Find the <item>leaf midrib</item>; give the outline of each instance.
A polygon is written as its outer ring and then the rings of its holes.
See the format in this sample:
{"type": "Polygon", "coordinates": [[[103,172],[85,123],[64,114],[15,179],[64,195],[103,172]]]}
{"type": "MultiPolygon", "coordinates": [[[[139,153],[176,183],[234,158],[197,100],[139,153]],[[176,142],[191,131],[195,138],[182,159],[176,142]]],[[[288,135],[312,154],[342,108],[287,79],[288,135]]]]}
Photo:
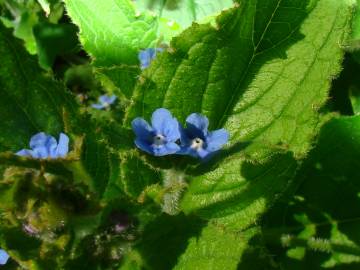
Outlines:
{"type": "MultiPolygon", "coordinates": [[[[253,25],[252,42],[254,47],[252,56],[247,66],[234,91],[227,106],[224,111],[221,118],[215,126],[220,129],[225,123],[229,116],[229,112],[233,109],[236,97],[238,96],[238,93],[242,86],[254,61],[257,56],[256,51],[258,47],[262,42],[269,27],[282,1],[283,0],[279,0],[277,5],[268,22],[256,46],[254,46],[254,31],[255,27],[256,11],[254,15],[253,25]]],[[[293,33],[293,32],[284,40],[283,40],[279,43],[273,46],[273,48],[275,48],[280,44],[288,39],[293,33]]],[[[256,1],[255,6],[255,11],[257,10],[258,1],[256,1]]]]}
{"type": "MultiPolygon", "coordinates": [[[[272,126],[274,122],[282,117],[284,112],[288,109],[292,101],[299,91],[294,90],[292,94],[282,108],[276,117],[273,118],[271,122],[267,125],[258,130],[255,135],[252,136],[252,140],[258,137],[272,126]]],[[[339,11],[338,11],[332,22],[332,24],[331,29],[327,34],[325,39],[323,39],[323,42],[312,61],[311,64],[306,70],[303,77],[299,83],[297,88],[299,88],[309,74],[312,69],[318,58],[319,53],[327,43],[332,32],[331,30],[333,29],[334,29],[335,24],[338,17],[339,11]]],[[[248,107],[255,104],[260,100],[261,96],[260,97],[254,100],[251,104],[246,106],[246,107],[240,109],[238,113],[245,111],[248,107]]],[[[263,92],[262,96],[266,94],[267,93],[272,89],[270,87],[268,90],[263,92]]],[[[239,130],[235,133],[238,134],[239,130]]],[[[299,117],[302,114],[298,114],[299,117]]],[[[306,106],[303,107],[306,108],[306,106]]]]}

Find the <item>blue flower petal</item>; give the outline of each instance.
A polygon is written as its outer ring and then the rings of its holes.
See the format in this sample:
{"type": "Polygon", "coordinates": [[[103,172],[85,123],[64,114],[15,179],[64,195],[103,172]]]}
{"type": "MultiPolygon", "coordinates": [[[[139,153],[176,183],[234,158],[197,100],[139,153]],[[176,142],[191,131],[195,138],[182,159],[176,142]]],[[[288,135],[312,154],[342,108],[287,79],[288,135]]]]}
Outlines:
{"type": "Polygon", "coordinates": [[[66,134],[62,133],[60,133],[59,140],[56,150],[55,155],[55,157],[64,157],[68,154],[69,148],[69,138],[66,134]]]}
{"type": "Polygon", "coordinates": [[[173,154],[177,153],[180,149],[179,145],[173,142],[170,142],[166,144],[165,147],[167,150],[167,154],[170,155],[168,154],[173,154]]]}
{"type": "Polygon", "coordinates": [[[175,143],[171,142],[166,144],[158,146],[152,145],[152,147],[153,155],[158,156],[163,156],[173,154],[179,151],[180,149],[180,147],[175,143]]]}
{"type": "Polygon", "coordinates": [[[203,159],[207,157],[210,153],[211,152],[207,150],[202,148],[197,150],[196,150],[187,145],[187,146],[180,147],[182,148],[175,154],[185,155],[189,155],[196,158],[200,158],[203,159]]]}
{"type": "Polygon", "coordinates": [[[47,158],[49,157],[49,153],[47,148],[44,146],[39,146],[35,148],[34,148],[32,152],[33,152],[33,157],[36,158],[41,158],[39,159],[47,158]]]}
{"type": "MultiPolygon", "coordinates": [[[[39,132],[31,137],[30,142],[30,148],[33,149],[37,147],[42,147],[46,145],[48,140],[49,140],[48,135],[43,132],[39,132]]],[[[53,141],[56,145],[56,139],[52,137],[51,136],[49,137],[53,138],[53,141]]]]}
{"type": "Polygon", "coordinates": [[[148,48],[148,49],[140,51],[138,57],[141,65],[141,69],[145,69],[146,68],[150,65],[151,61],[155,56],[155,49],[151,48],[148,48]]]}
{"type": "Polygon", "coordinates": [[[176,118],[173,118],[171,114],[167,109],[162,108],[155,110],[152,116],[152,121],[151,119],[153,129],[154,129],[157,134],[160,134],[165,136],[169,142],[173,142],[180,138],[180,134],[178,120],[177,122],[176,118]]]}
{"type": "Polygon", "coordinates": [[[158,146],[152,145],[152,154],[155,156],[163,156],[168,155],[168,149],[164,146],[166,145],[162,145],[158,146]]]}
{"type": "Polygon", "coordinates": [[[160,53],[164,51],[164,49],[162,48],[155,48],[157,49],[152,48],[148,48],[148,49],[140,51],[138,57],[140,64],[141,69],[144,69],[150,66],[152,60],[156,58],[157,53],[160,53]]]}
{"type": "Polygon", "coordinates": [[[135,141],[135,145],[140,149],[150,154],[154,155],[153,147],[147,142],[142,140],[143,139],[136,139],[135,141]]]}
{"type": "Polygon", "coordinates": [[[7,254],[7,252],[2,249],[0,249],[0,265],[5,265],[7,262],[10,256],[7,254]]]}
{"type": "Polygon", "coordinates": [[[210,132],[207,138],[207,145],[206,149],[211,152],[217,151],[222,148],[222,146],[228,142],[229,138],[229,133],[224,129],[221,129],[217,130],[210,132]]]}
{"type": "Polygon", "coordinates": [[[47,150],[47,157],[54,158],[56,157],[56,150],[58,145],[56,139],[51,136],[48,136],[45,146],[45,147],[47,150]]]}
{"type": "Polygon", "coordinates": [[[193,138],[190,138],[187,132],[186,133],[186,129],[180,124],[179,125],[180,137],[180,141],[182,146],[186,146],[190,145],[193,138]]]}
{"type": "Polygon", "coordinates": [[[26,157],[33,157],[33,151],[31,150],[25,149],[23,149],[21,150],[17,152],[16,151],[16,155],[26,157]]]}
{"type": "Polygon", "coordinates": [[[99,110],[103,109],[106,107],[102,104],[92,104],[91,107],[99,110]]]}
{"type": "Polygon", "coordinates": [[[157,53],[159,53],[164,52],[164,48],[156,48],[155,55],[155,57],[157,53]]]}
{"type": "Polygon", "coordinates": [[[168,142],[173,142],[177,141],[180,137],[181,136],[180,133],[179,124],[175,117],[167,122],[167,125],[163,128],[162,132],[165,136],[168,142]]]}
{"type": "Polygon", "coordinates": [[[113,104],[116,99],[116,96],[114,95],[110,96],[106,95],[103,95],[99,97],[99,102],[104,105],[104,106],[113,104]]]}
{"type": "Polygon", "coordinates": [[[138,117],[132,121],[132,126],[133,130],[137,137],[143,140],[150,142],[150,141],[155,134],[153,134],[153,130],[151,126],[149,125],[147,121],[146,121],[142,118],[138,117]]]}
{"type": "Polygon", "coordinates": [[[51,154],[54,153],[57,146],[57,143],[55,138],[44,133],[45,132],[40,132],[31,137],[30,143],[30,147],[33,151],[33,157],[38,158],[44,158],[51,157],[51,154]]]}
{"type": "Polygon", "coordinates": [[[201,148],[196,151],[197,156],[201,158],[201,159],[205,159],[209,154],[211,154],[212,151],[207,151],[209,150],[201,148]]]}
{"type": "Polygon", "coordinates": [[[68,152],[69,139],[67,135],[60,133],[59,144],[57,142],[55,138],[43,132],[40,132],[31,137],[30,142],[30,146],[33,150],[23,149],[17,152],[16,155],[36,158],[40,159],[64,157],[68,152]]]}
{"type": "Polygon", "coordinates": [[[194,113],[190,115],[186,118],[187,129],[194,137],[199,137],[203,139],[207,136],[209,123],[208,119],[206,116],[196,113],[194,113]]]}

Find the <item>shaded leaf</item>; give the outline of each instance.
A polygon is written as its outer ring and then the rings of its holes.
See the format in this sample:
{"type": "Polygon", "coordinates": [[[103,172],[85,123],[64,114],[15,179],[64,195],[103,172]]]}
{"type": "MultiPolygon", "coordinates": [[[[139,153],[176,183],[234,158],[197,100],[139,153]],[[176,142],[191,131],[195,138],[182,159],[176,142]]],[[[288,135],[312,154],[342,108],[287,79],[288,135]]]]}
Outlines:
{"type": "Polygon", "coordinates": [[[302,269],[306,266],[312,269],[359,269],[360,251],[360,236],[358,230],[360,219],[359,194],[360,186],[358,182],[360,175],[359,171],[360,151],[360,117],[342,117],[331,121],[322,128],[317,147],[310,153],[310,157],[299,171],[294,182],[294,188],[298,187],[296,193],[289,198],[284,197],[265,218],[263,233],[271,251],[278,255],[274,258],[284,269],[302,269]]]}
{"type": "Polygon", "coordinates": [[[190,239],[186,252],[179,258],[178,264],[173,269],[177,270],[184,269],[212,269],[216,270],[227,269],[237,269],[237,266],[244,251],[247,248],[248,242],[257,231],[256,227],[243,232],[238,232],[228,231],[224,228],[211,224],[207,225],[209,226],[204,227],[199,237],[194,237],[190,239]]]}

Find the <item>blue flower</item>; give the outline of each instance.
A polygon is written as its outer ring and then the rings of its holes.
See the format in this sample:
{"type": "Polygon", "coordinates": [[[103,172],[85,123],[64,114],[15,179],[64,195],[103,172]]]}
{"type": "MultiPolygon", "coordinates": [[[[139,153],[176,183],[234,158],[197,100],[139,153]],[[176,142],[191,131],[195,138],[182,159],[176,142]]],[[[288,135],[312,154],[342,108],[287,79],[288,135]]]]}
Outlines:
{"type": "Polygon", "coordinates": [[[99,103],[93,104],[91,105],[93,108],[101,110],[102,109],[106,109],[110,107],[115,101],[117,97],[114,95],[110,96],[106,95],[103,95],[98,98],[99,103]]]}
{"type": "Polygon", "coordinates": [[[0,265],[5,265],[7,262],[10,256],[7,254],[7,252],[2,249],[0,249],[0,265]]]}
{"type": "Polygon", "coordinates": [[[157,53],[161,52],[165,49],[161,48],[147,48],[149,49],[141,50],[138,56],[138,58],[140,62],[141,69],[144,69],[148,67],[153,59],[156,57],[157,53]]]}
{"type": "Polygon", "coordinates": [[[150,124],[142,118],[138,117],[132,121],[132,128],[136,135],[135,143],[137,147],[146,152],[153,155],[158,156],[162,156],[176,153],[181,148],[175,143],[180,137],[179,124],[176,118],[172,117],[171,113],[167,110],[163,108],[155,110],[152,116],[151,120],[152,126],[148,125],[150,124]]]}
{"type": "Polygon", "coordinates": [[[194,113],[187,117],[186,122],[186,128],[181,128],[181,149],[177,154],[190,155],[194,157],[198,157],[203,159],[209,157],[211,153],[213,153],[221,149],[224,144],[226,144],[229,138],[229,133],[225,129],[221,129],[210,132],[209,133],[208,128],[209,122],[207,117],[200,114],[194,113]]]}
{"type": "Polygon", "coordinates": [[[57,143],[56,139],[53,137],[44,133],[45,132],[40,132],[31,137],[30,142],[30,146],[31,150],[23,149],[17,152],[16,155],[27,157],[40,158],[38,159],[53,158],[62,158],[66,156],[68,152],[68,148],[69,140],[68,136],[62,133],[60,133],[59,139],[59,143],[57,143]]]}

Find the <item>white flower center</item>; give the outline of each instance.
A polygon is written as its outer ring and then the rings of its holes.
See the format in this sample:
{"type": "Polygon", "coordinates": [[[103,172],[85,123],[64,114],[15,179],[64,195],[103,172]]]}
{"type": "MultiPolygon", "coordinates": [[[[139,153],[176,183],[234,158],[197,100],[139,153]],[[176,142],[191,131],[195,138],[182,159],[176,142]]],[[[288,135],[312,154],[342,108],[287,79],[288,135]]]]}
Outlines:
{"type": "Polygon", "coordinates": [[[198,150],[202,148],[203,148],[204,142],[203,140],[199,138],[196,138],[192,140],[190,148],[191,147],[193,149],[198,150]]]}
{"type": "Polygon", "coordinates": [[[157,135],[153,137],[153,143],[158,146],[163,145],[165,142],[166,141],[164,136],[160,134],[157,134],[157,135]]]}

